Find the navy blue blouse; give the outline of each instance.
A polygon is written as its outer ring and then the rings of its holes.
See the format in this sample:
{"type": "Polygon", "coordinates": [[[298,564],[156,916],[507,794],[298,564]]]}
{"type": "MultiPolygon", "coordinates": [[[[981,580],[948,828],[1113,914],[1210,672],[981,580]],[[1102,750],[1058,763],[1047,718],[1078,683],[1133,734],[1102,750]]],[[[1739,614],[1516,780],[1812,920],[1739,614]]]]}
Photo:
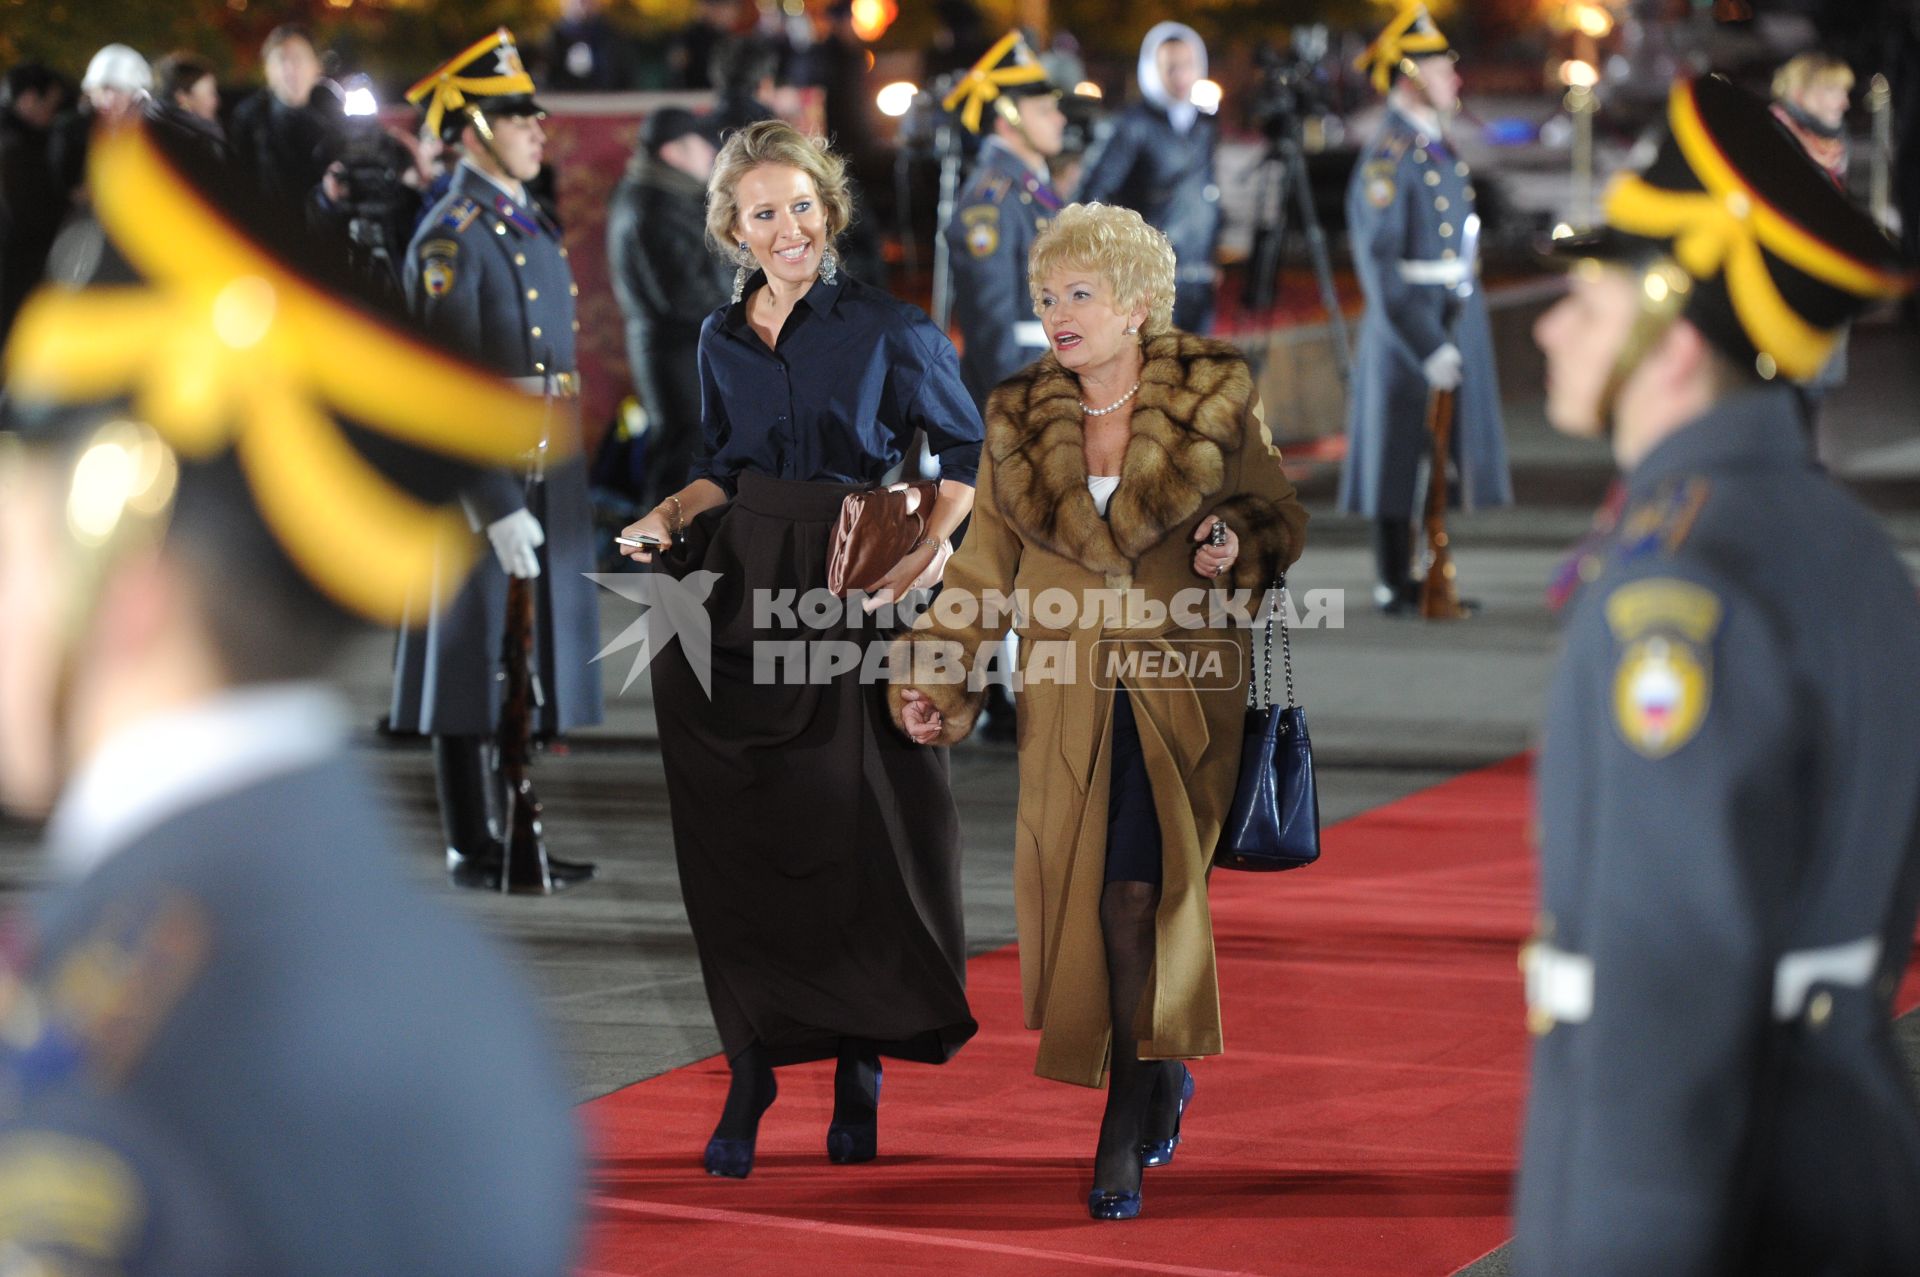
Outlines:
{"type": "MultiPolygon", "coordinates": [[[[689,477],[710,479],[732,496],[742,470],[785,479],[873,484],[903,459],[917,428],[925,431],[944,478],[971,485],[976,481],[983,430],[981,418],[963,384],[954,347],[920,310],[844,274],[834,285],[817,281],[784,323],[775,348],[770,350],[747,321],[745,300],[715,311],[703,324],[699,344],[704,448],[689,477]]],[[[756,273],[745,294],[765,283],[756,273]]]]}

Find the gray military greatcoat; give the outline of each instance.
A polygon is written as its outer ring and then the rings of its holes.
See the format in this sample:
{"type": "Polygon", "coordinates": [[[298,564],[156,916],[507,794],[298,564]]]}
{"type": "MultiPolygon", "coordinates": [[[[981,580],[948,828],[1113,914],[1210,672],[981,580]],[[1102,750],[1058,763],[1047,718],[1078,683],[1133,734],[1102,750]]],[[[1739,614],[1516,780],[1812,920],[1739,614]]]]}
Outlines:
{"type": "Polygon", "coordinates": [[[1510,504],[1512,496],[1490,326],[1470,243],[1477,223],[1470,169],[1441,138],[1429,135],[1397,111],[1389,111],[1384,126],[1356,165],[1346,202],[1352,251],[1366,306],[1356,349],[1349,407],[1349,451],[1340,483],[1340,510],[1373,518],[1413,518],[1425,495],[1415,490],[1420,467],[1431,451],[1428,423],[1430,392],[1422,362],[1450,341],[1463,356],[1463,380],[1457,395],[1453,454],[1458,470],[1457,503],[1468,510],[1510,504]]]}
{"type": "MultiPolygon", "coordinates": [[[[462,164],[447,195],[425,216],[408,250],[405,277],[409,305],[425,325],[480,362],[510,378],[541,378],[573,373],[575,366],[575,287],[558,228],[538,210],[519,203],[477,171],[462,164]]],[[[498,473],[466,495],[468,510],[477,530],[525,505],[540,522],[547,540],[540,550],[536,644],[545,698],[537,729],[548,735],[600,722],[603,706],[599,672],[591,662],[599,647],[597,586],[583,574],[596,570],[586,472],[577,423],[562,404],[554,414],[555,432],[543,482],[529,490],[524,473],[498,473]]],[[[491,735],[497,725],[508,578],[478,530],[479,558],[466,578],[438,581],[432,603],[410,618],[422,627],[402,631],[397,647],[391,723],[395,729],[429,734],[491,735]]]]}

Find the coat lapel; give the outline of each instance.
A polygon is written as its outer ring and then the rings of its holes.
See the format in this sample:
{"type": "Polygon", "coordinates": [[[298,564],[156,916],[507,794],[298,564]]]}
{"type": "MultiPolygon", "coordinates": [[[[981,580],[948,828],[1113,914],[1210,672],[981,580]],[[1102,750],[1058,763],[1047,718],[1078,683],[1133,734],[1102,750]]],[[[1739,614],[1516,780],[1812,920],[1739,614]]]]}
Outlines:
{"type": "Polygon", "coordinates": [[[996,504],[1022,537],[1105,576],[1131,575],[1139,558],[1172,529],[1192,518],[1222,488],[1226,455],[1241,445],[1244,413],[1252,400],[1252,378],[1243,357],[1233,345],[1174,331],[1148,341],[1119,484],[1103,521],[1088,493],[1079,382],[1050,354],[997,388],[987,403],[987,446],[993,462],[996,504]]]}

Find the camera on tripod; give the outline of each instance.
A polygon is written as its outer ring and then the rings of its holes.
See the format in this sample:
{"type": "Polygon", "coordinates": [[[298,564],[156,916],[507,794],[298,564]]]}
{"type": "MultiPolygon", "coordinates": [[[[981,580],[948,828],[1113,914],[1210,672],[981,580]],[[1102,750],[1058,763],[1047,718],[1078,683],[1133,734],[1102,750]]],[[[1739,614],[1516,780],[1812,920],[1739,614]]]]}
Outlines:
{"type": "Polygon", "coordinates": [[[1319,73],[1331,43],[1325,26],[1299,28],[1284,49],[1265,41],[1254,51],[1258,78],[1250,99],[1250,113],[1253,125],[1271,141],[1294,134],[1309,119],[1332,114],[1332,102],[1319,73]]]}

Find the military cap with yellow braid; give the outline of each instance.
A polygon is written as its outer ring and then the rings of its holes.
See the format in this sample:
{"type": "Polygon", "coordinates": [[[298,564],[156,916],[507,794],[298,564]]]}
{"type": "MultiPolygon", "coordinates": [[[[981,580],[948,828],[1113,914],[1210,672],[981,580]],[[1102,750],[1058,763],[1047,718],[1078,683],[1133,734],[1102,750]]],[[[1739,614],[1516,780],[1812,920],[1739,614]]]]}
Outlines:
{"type": "Polygon", "coordinates": [[[1383,94],[1387,92],[1396,73],[1411,74],[1413,63],[1422,58],[1451,54],[1451,45],[1432,19],[1424,3],[1404,5],[1381,34],[1355,61],[1354,69],[1369,73],[1376,90],[1383,94]]]}
{"type": "Polygon", "coordinates": [[[329,610],[378,622],[396,622],[440,573],[462,573],[479,545],[456,501],[481,472],[510,464],[539,445],[546,427],[544,402],[440,349],[345,293],[324,262],[300,260],[294,232],[265,208],[252,208],[197,156],[136,123],[97,134],[89,157],[95,219],[70,231],[57,248],[52,278],[23,307],[5,350],[4,426],[14,433],[10,449],[42,447],[69,458],[68,529],[80,575],[99,574],[120,545],[166,543],[211,519],[249,562],[273,561],[272,574],[329,610]]]}
{"type": "Polygon", "coordinates": [[[943,100],[943,110],[959,113],[963,126],[976,136],[991,127],[991,121],[982,118],[989,103],[995,112],[1018,126],[1019,118],[1014,102],[1018,97],[1047,95],[1059,92],[1019,31],[1008,32],[956,83],[943,100]]]}
{"type": "Polygon", "coordinates": [[[1762,378],[1809,379],[1828,362],[1841,327],[1877,303],[1906,295],[1916,284],[1913,269],[1870,216],[1813,164],[1760,100],[1718,75],[1676,83],[1670,95],[1666,130],[1654,159],[1644,172],[1620,175],[1608,190],[1601,229],[1555,242],[1556,255],[1622,263],[1660,278],[1651,288],[1670,318],[1684,317],[1735,364],[1762,378]]]}
{"type": "Polygon", "coordinates": [[[471,119],[470,110],[489,116],[545,114],[534,97],[535,85],[524,65],[511,32],[504,26],[463,50],[409,88],[405,96],[408,103],[425,108],[427,130],[451,141],[471,119]]]}

